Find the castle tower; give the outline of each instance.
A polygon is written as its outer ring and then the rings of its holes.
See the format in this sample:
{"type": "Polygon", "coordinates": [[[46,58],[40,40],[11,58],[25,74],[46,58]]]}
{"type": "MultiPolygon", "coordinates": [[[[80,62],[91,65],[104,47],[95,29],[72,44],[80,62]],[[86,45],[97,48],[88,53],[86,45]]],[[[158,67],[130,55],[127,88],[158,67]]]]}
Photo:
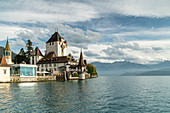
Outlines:
{"type": "Polygon", "coordinates": [[[84,61],[83,58],[83,53],[81,51],[80,55],[78,67],[82,69],[80,70],[83,71],[83,67],[85,67],[84,61]]]}
{"type": "Polygon", "coordinates": [[[78,67],[79,73],[79,78],[80,80],[84,80],[85,79],[85,75],[86,65],[84,64],[83,55],[82,51],[81,50],[79,61],[78,67]]]}
{"type": "Polygon", "coordinates": [[[57,57],[60,56],[67,56],[67,41],[64,41],[64,38],[62,37],[61,36],[58,32],[55,32],[51,37],[46,43],[46,54],[51,53],[49,52],[54,52],[57,57]]]}
{"type": "Polygon", "coordinates": [[[12,52],[11,52],[8,40],[8,39],[7,37],[7,41],[5,49],[5,58],[8,64],[13,64],[12,61],[12,52]]]}

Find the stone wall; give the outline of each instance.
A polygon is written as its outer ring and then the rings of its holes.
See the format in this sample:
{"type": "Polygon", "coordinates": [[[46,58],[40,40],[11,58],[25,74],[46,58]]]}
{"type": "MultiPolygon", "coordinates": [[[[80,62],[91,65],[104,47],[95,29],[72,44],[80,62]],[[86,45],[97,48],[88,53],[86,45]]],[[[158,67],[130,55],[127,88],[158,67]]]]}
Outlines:
{"type": "Polygon", "coordinates": [[[67,79],[66,75],[66,71],[62,72],[57,71],[52,74],[56,76],[56,80],[61,80],[66,81],[67,79]]]}
{"type": "Polygon", "coordinates": [[[66,71],[62,72],[59,72],[59,71],[53,74],[55,75],[52,76],[41,76],[27,77],[14,76],[10,76],[10,82],[34,82],[49,81],[61,81],[59,80],[66,81],[67,80],[66,73],[66,71]]]}
{"type": "Polygon", "coordinates": [[[56,81],[56,76],[43,76],[29,77],[23,77],[15,76],[11,76],[10,78],[10,82],[34,82],[47,81],[56,81]]]}

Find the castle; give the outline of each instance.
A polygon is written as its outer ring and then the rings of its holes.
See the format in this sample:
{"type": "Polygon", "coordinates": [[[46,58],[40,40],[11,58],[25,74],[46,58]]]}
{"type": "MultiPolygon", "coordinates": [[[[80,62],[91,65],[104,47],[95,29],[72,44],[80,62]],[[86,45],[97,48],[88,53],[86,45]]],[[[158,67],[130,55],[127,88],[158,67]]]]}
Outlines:
{"type": "MultiPolygon", "coordinates": [[[[49,73],[56,74],[62,71],[72,72],[71,73],[71,74],[76,71],[77,72],[85,72],[85,66],[83,58],[83,56],[82,51],[80,55],[79,63],[73,58],[69,56],[67,56],[67,43],[66,39],[64,42],[64,38],[57,32],[56,31],[46,43],[46,52],[44,57],[41,52],[37,47],[35,50],[32,55],[30,59],[30,63],[32,64],[36,64],[37,66],[37,70],[39,75],[44,75],[49,73]],[[73,70],[75,71],[70,71],[73,70]]],[[[69,74],[68,76],[70,76],[69,74]]]]}
{"type": "Polygon", "coordinates": [[[86,66],[83,59],[83,54],[81,50],[79,61],[78,63],[74,58],[70,57],[72,56],[67,56],[67,40],[66,42],[62,36],[57,32],[56,31],[46,43],[46,52],[44,56],[38,47],[37,47],[33,50],[29,59],[30,59],[30,64],[24,64],[26,63],[18,64],[14,64],[12,61],[12,53],[9,45],[8,38],[7,40],[5,48],[4,55],[1,62],[0,67],[0,82],[5,82],[14,81],[13,78],[16,80],[16,77],[19,77],[20,81],[28,81],[33,80],[38,81],[37,76],[37,75],[42,76],[48,75],[53,76],[60,76],[61,73],[66,73],[64,74],[63,74],[64,80],[68,80],[72,79],[72,76],[75,72],[79,74],[79,77],[75,78],[78,79],[85,79],[87,74],[86,71],[86,66]]]}

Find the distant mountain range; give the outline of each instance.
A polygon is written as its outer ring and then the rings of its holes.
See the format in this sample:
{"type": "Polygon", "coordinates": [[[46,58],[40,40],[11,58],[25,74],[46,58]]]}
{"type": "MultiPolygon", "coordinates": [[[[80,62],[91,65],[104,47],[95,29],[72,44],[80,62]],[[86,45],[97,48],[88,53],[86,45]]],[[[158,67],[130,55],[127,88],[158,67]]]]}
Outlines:
{"type": "MultiPolygon", "coordinates": [[[[0,47],[0,59],[1,59],[4,53],[5,48],[1,46],[0,47]]],[[[12,60],[17,54],[13,52],[12,52],[12,60]]],[[[0,60],[0,62],[1,62],[1,61],[0,60]]]]}
{"type": "Polygon", "coordinates": [[[96,68],[99,75],[100,77],[100,75],[105,76],[105,75],[110,76],[140,76],[170,76],[170,61],[166,61],[156,64],[139,64],[126,61],[121,62],[107,63],[94,62],[92,63],[96,68]]]}

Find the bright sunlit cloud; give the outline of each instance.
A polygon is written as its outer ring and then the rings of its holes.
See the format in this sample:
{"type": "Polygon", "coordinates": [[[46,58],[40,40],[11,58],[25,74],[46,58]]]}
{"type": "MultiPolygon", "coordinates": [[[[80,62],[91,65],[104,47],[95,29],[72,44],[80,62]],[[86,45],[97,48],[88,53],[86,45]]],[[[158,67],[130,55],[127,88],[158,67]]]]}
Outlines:
{"type": "Polygon", "coordinates": [[[45,44],[52,34],[58,29],[59,33],[68,41],[68,53],[73,54],[75,58],[79,58],[80,48],[83,48],[84,57],[90,62],[108,62],[110,63],[116,61],[128,61],[140,63],[151,63],[159,61],[169,60],[170,48],[169,49],[170,41],[170,1],[168,0],[98,0],[88,0],[84,1],[70,0],[15,0],[16,1],[10,0],[6,1],[2,0],[0,2],[0,45],[4,47],[4,41],[9,37],[10,46],[13,51],[17,53],[21,47],[25,47],[25,42],[29,39],[34,43],[34,49],[37,45],[42,51],[43,54],[46,48],[45,44]]]}

